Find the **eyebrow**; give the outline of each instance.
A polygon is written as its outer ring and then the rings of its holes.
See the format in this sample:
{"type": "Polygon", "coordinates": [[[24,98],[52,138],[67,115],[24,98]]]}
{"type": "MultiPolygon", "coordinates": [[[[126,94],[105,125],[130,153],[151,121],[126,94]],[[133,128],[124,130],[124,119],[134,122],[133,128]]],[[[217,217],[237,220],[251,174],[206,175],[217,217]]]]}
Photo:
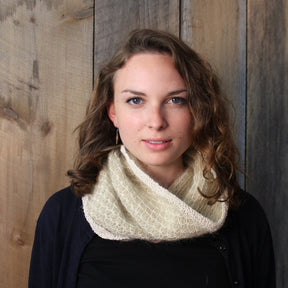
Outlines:
{"type": "Polygon", "coordinates": [[[180,90],[176,90],[168,93],[168,96],[171,96],[180,94],[184,92],[187,92],[187,89],[178,89],[180,90]]]}
{"type": "MultiPolygon", "coordinates": [[[[129,89],[124,89],[126,90],[122,90],[121,93],[129,93],[140,96],[145,96],[146,94],[142,92],[129,89]]],[[[167,96],[171,96],[180,94],[184,92],[187,92],[187,89],[180,89],[178,90],[172,91],[167,94],[167,96]]]]}
{"type": "Polygon", "coordinates": [[[128,93],[126,92],[133,94],[141,96],[145,96],[146,94],[142,92],[128,89],[124,89],[126,90],[122,90],[121,93],[128,93]]]}

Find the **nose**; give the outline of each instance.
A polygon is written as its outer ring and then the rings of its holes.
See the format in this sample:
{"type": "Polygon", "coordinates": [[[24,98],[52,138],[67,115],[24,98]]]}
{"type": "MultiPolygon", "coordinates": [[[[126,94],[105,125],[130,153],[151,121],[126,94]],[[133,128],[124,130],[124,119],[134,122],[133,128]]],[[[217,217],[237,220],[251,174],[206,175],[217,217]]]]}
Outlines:
{"type": "Polygon", "coordinates": [[[147,112],[146,125],[147,127],[152,129],[159,130],[165,129],[168,125],[168,124],[167,120],[165,116],[165,112],[161,106],[159,107],[151,107],[147,112]]]}

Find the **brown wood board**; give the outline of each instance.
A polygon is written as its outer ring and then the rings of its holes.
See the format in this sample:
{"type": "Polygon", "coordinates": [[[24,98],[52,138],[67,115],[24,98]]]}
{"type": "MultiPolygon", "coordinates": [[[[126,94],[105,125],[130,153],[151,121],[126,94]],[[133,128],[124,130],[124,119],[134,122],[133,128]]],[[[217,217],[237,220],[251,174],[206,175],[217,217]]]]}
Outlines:
{"type": "Polygon", "coordinates": [[[27,282],[31,249],[33,241],[36,220],[44,203],[51,194],[69,184],[65,176],[67,169],[71,168],[73,162],[74,138],[72,131],[78,124],[82,120],[88,98],[92,89],[93,5],[92,1],[64,1],[1,1],[0,28],[0,136],[1,140],[0,151],[0,181],[1,185],[0,204],[0,240],[1,244],[0,255],[0,269],[1,287],[27,287],[27,282]]]}
{"type": "Polygon", "coordinates": [[[36,220],[43,205],[51,194],[67,185],[66,170],[72,167],[76,136],[71,132],[82,121],[95,76],[100,67],[113,53],[128,32],[137,28],[153,28],[165,30],[179,36],[211,63],[217,72],[227,96],[234,105],[235,139],[241,153],[242,161],[246,160],[248,176],[240,179],[242,185],[261,202],[266,212],[271,225],[276,254],[278,287],[285,287],[287,280],[287,259],[286,246],[288,242],[287,207],[287,177],[288,149],[287,116],[288,108],[287,61],[288,57],[287,26],[288,0],[273,1],[243,0],[120,0],[38,0],[34,1],[0,0],[0,165],[0,239],[1,243],[0,262],[1,287],[27,287],[29,263],[36,220]]]}
{"type": "Polygon", "coordinates": [[[249,0],[248,5],[247,24],[248,22],[247,37],[247,135],[247,190],[258,198],[265,210],[269,220],[272,231],[276,257],[277,287],[287,287],[287,277],[288,257],[287,251],[288,239],[288,214],[287,210],[288,200],[288,195],[287,191],[288,183],[287,177],[288,173],[288,69],[288,41],[287,34],[288,1],[253,1],[249,0]]]}

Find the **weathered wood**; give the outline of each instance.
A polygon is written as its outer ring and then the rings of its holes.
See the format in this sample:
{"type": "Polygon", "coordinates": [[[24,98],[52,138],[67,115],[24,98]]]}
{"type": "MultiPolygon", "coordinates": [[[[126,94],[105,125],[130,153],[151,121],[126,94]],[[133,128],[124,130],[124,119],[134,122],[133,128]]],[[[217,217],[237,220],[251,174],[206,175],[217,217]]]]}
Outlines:
{"type": "Polygon", "coordinates": [[[82,119],[87,101],[92,88],[93,28],[93,1],[68,0],[50,1],[10,1],[0,0],[0,8],[0,109],[0,136],[1,140],[0,151],[0,190],[0,240],[1,244],[0,255],[0,271],[1,287],[27,287],[28,270],[36,220],[44,203],[53,192],[65,186],[68,182],[65,176],[66,170],[71,168],[73,160],[74,138],[72,132],[82,119]]]}
{"type": "Polygon", "coordinates": [[[247,190],[255,195],[261,202],[269,218],[272,230],[276,257],[278,287],[286,287],[288,280],[287,270],[288,262],[287,246],[288,242],[288,214],[287,210],[288,198],[287,188],[288,184],[288,97],[288,40],[287,35],[288,1],[250,0],[248,4],[248,49],[247,72],[248,85],[247,94],[247,165],[248,169],[247,190]]]}
{"type": "Polygon", "coordinates": [[[94,70],[96,74],[100,66],[112,56],[116,48],[123,39],[131,31],[138,28],[152,28],[165,30],[177,35],[179,34],[179,0],[124,0],[120,1],[114,0],[108,0],[104,1],[100,0],[95,0],[95,48],[94,52],[95,62],[94,70]]]}
{"type": "MultiPolygon", "coordinates": [[[[246,73],[246,56],[245,52],[246,44],[246,2],[240,0],[236,1],[226,0],[213,1],[205,0],[200,1],[196,0],[183,0],[181,9],[182,13],[181,38],[206,59],[216,71],[220,79],[225,94],[232,103],[234,108],[231,112],[232,123],[234,123],[235,141],[240,151],[243,161],[245,153],[245,113],[246,73]]],[[[239,175],[242,186],[244,185],[244,177],[239,175]]]]}
{"type": "Polygon", "coordinates": [[[218,73],[228,98],[233,102],[236,112],[236,141],[244,158],[246,144],[248,175],[246,189],[260,200],[268,216],[272,229],[276,255],[278,287],[285,287],[287,280],[286,270],[288,265],[286,249],[288,242],[287,203],[288,127],[287,110],[288,100],[287,67],[288,51],[287,28],[288,0],[271,1],[249,0],[221,0],[217,1],[205,0],[43,0],[30,1],[0,0],[0,188],[0,271],[1,287],[26,287],[31,249],[36,221],[43,204],[51,194],[68,183],[64,175],[73,162],[74,138],[71,133],[81,120],[92,88],[93,78],[102,63],[112,55],[119,43],[128,32],[136,28],[156,28],[166,30],[180,36],[209,61],[218,73]],[[248,14],[246,22],[246,1],[248,14]],[[92,6],[95,1],[95,12],[92,6]]]}

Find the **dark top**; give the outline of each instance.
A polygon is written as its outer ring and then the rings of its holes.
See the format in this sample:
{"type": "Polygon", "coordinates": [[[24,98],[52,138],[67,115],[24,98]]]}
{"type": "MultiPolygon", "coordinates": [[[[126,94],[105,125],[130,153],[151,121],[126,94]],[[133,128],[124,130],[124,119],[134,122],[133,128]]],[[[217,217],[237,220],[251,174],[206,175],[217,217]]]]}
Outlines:
{"type": "Polygon", "coordinates": [[[209,239],[181,240],[183,241],[153,243],[139,240],[131,241],[114,241],[104,240],[95,236],[85,249],[81,259],[78,274],[78,281],[77,288],[92,288],[97,287],[101,288],[120,287],[130,288],[165,287],[195,287],[199,288],[216,287],[226,288],[230,287],[229,280],[224,259],[220,252],[210,243],[209,239]]]}
{"type": "MultiPolygon", "coordinates": [[[[85,249],[95,236],[84,216],[81,197],[77,199],[69,187],[53,195],[46,203],[38,219],[32,253],[29,278],[29,288],[44,288],[77,288],[77,279],[81,257],[85,249]]],[[[244,201],[239,209],[229,211],[225,224],[219,231],[207,236],[210,242],[220,252],[224,259],[231,287],[252,288],[256,287],[267,288],[275,287],[275,271],[273,250],[269,226],[263,210],[257,201],[250,195],[243,192],[244,201]]],[[[139,277],[138,282],[141,283],[145,270],[139,277]]],[[[154,287],[151,283],[148,287],[154,287]]],[[[191,288],[193,283],[191,278],[191,288]]]]}

